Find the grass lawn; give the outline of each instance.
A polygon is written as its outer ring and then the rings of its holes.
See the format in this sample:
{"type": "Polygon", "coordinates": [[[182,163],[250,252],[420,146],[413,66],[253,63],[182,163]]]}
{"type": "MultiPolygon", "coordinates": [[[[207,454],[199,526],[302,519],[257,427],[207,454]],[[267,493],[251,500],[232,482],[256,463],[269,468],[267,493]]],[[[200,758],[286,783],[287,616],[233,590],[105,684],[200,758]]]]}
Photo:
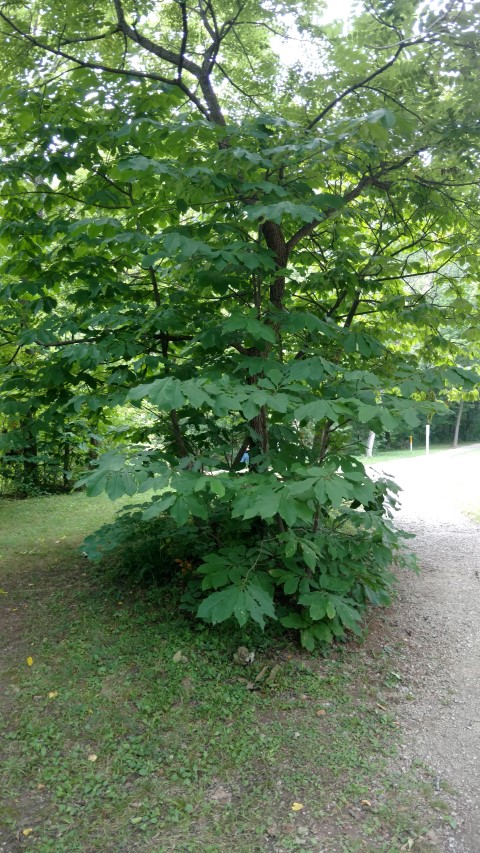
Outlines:
{"type": "MultiPolygon", "coordinates": [[[[363,464],[377,464],[386,461],[390,461],[400,459],[405,459],[425,456],[425,447],[418,447],[410,451],[409,449],[388,451],[377,453],[370,457],[363,456],[359,457],[363,464]]],[[[430,447],[430,454],[434,454],[451,449],[451,446],[447,445],[436,445],[430,447]]]]}
{"type": "Polygon", "coordinates": [[[10,853],[123,853],[232,853],[304,851],[323,853],[399,853],[404,850],[434,851],[430,829],[450,817],[426,767],[401,769],[396,755],[400,734],[394,708],[402,687],[399,654],[379,632],[366,646],[345,644],[318,656],[305,655],[280,634],[245,633],[230,625],[213,631],[178,612],[174,597],[158,591],[112,590],[76,550],[83,536],[113,517],[113,506],[105,499],[78,495],[0,502],[1,575],[0,612],[3,646],[0,698],[0,850],[10,853]],[[240,644],[256,652],[254,661],[246,665],[236,662],[235,653],[240,644]]]}

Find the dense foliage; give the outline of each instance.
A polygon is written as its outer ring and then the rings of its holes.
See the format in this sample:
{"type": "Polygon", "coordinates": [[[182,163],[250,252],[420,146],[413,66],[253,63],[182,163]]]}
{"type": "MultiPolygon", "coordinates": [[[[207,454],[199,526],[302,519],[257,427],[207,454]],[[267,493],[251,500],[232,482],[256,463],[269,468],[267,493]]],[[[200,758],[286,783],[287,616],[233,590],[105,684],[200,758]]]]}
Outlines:
{"type": "Polygon", "coordinates": [[[355,456],[358,427],[381,432],[414,427],[443,407],[447,387],[470,393],[478,341],[477,244],[471,233],[477,206],[476,6],[437,8],[408,0],[379,0],[345,26],[320,24],[313,3],[213,2],[56,2],[1,3],[5,109],[2,116],[1,332],[3,336],[3,449],[33,452],[36,435],[73,430],[80,441],[84,423],[103,424],[117,407],[123,407],[122,444],[100,457],[94,470],[81,481],[93,496],[105,489],[112,499],[144,492],[149,499],[89,545],[93,557],[129,537],[137,521],[158,530],[158,559],[170,574],[188,561],[191,576],[183,601],[207,621],[279,618],[284,626],[299,629],[306,648],[358,628],[364,603],[386,601],[399,543],[390,523],[393,493],[386,482],[372,480],[355,456]],[[285,63],[281,58],[296,39],[303,40],[305,62],[285,63]]]}

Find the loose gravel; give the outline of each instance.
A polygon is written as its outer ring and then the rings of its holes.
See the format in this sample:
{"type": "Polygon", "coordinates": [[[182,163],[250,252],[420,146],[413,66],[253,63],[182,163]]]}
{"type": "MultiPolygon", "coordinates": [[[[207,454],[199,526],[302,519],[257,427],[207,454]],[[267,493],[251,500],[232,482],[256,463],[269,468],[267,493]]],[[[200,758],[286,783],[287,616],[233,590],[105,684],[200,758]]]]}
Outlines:
{"type": "Polygon", "coordinates": [[[398,712],[403,729],[403,759],[405,766],[420,760],[435,772],[437,791],[451,791],[449,799],[452,826],[445,824],[438,837],[438,850],[454,853],[480,853],[480,526],[464,514],[470,508],[480,509],[480,445],[373,466],[392,475],[402,487],[402,508],[396,519],[397,525],[417,536],[410,546],[417,555],[421,570],[419,575],[402,572],[398,582],[398,600],[387,616],[390,627],[403,650],[402,663],[408,697],[400,701],[398,712]]]}

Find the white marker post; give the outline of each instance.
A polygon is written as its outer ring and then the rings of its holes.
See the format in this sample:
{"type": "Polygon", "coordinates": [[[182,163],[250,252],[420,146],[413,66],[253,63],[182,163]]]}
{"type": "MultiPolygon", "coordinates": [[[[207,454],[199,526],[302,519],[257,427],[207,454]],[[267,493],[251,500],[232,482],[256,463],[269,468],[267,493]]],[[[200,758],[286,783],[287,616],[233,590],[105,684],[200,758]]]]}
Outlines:
{"type": "Polygon", "coordinates": [[[426,424],[425,437],[425,449],[426,455],[429,455],[430,445],[430,424],[428,423],[426,424]]]}
{"type": "Polygon", "coordinates": [[[411,434],[409,437],[409,448],[411,452],[413,449],[413,437],[411,434]]]}

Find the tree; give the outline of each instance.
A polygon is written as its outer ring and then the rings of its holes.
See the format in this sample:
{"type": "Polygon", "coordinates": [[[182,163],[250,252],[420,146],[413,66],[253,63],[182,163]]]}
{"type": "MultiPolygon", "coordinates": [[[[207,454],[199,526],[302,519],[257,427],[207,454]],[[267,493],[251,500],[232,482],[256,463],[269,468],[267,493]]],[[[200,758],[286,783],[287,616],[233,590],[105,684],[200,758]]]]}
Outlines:
{"type": "Polygon", "coordinates": [[[464,239],[475,213],[475,103],[470,76],[474,73],[476,8],[458,11],[452,4],[434,13],[420,4],[385,0],[359,15],[348,31],[316,24],[314,4],[239,2],[104,3],[3,4],[1,12],[8,107],[2,118],[3,280],[1,323],[8,346],[4,388],[11,411],[21,404],[26,354],[34,356],[27,395],[56,418],[126,406],[154,414],[140,444],[127,436],[124,452],[108,452],[84,481],[93,495],[105,488],[112,498],[154,488],[161,493],[140,510],[142,520],[178,526],[175,547],[193,549],[196,573],[186,598],[207,621],[279,618],[286,627],[299,628],[306,648],[357,628],[364,603],[388,599],[389,567],[400,543],[389,521],[389,484],[371,480],[353,454],[352,427],[361,422],[374,432],[418,424],[418,415],[436,410],[435,395],[448,382],[469,387],[476,376],[460,367],[418,369],[418,358],[408,353],[412,331],[434,351],[442,351],[441,308],[414,284],[430,273],[448,285],[451,260],[461,265],[465,282],[476,272],[477,247],[464,239]],[[272,47],[272,32],[290,38],[290,16],[318,49],[319,63],[286,69],[272,47]],[[248,476],[238,472],[246,449],[252,466],[248,476]]]}

